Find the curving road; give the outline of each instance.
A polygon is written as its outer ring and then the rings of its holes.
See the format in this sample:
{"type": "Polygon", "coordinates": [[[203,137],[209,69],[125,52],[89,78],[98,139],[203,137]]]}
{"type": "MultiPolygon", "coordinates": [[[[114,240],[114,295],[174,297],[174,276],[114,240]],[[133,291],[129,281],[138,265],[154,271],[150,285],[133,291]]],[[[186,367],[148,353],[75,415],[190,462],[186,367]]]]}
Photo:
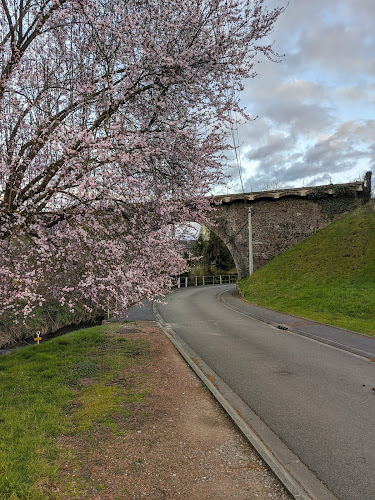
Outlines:
{"type": "MultiPolygon", "coordinates": [[[[183,289],[170,294],[165,305],[158,305],[158,311],[164,320],[247,404],[318,477],[341,500],[375,500],[374,470],[375,466],[375,363],[366,358],[289,331],[280,330],[247,316],[245,310],[235,310],[219,300],[221,294],[232,294],[234,287],[226,285],[183,289]]],[[[357,336],[353,333],[353,343],[357,336]]]]}

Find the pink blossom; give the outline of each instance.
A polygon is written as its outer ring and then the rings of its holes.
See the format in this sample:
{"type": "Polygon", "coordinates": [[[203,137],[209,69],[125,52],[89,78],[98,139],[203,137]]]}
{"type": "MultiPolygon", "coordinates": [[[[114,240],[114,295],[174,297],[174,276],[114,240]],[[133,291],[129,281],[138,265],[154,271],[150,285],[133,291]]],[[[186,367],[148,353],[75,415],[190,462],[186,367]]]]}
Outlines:
{"type": "Polygon", "coordinates": [[[76,304],[104,309],[108,306],[122,310],[145,297],[163,296],[173,284],[173,277],[185,268],[178,242],[192,220],[203,222],[210,208],[207,196],[212,186],[223,178],[222,169],[230,121],[230,110],[246,116],[238,101],[244,78],[255,77],[254,62],[258,53],[270,58],[277,57],[268,43],[262,41],[271,31],[282,9],[267,10],[262,0],[163,0],[152,0],[148,2],[113,0],[104,4],[95,0],[38,0],[27,2],[4,0],[0,8],[0,207],[0,315],[7,311],[22,318],[28,315],[47,298],[53,298],[73,309],[76,304]]]}

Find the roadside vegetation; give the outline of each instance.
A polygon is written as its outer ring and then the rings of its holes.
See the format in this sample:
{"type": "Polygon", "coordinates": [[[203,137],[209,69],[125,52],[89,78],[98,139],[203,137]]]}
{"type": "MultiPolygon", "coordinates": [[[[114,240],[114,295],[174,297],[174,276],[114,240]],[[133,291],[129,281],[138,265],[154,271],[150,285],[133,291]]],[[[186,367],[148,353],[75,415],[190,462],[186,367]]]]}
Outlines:
{"type": "Polygon", "coordinates": [[[68,439],[82,439],[90,443],[94,438],[94,431],[102,430],[107,441],[117,434],[126,434],[130,422],[133,426],[135,413],[142,414],[142,405],[151,391],[146,366],[149,356],[147,340],[135,338],[127,334],[129,324],[106,325],[79,330],[54,339],[46,343],[20,349],[11,354],[0,356],[0,499],[7,500],[65,498],[81,498],[80,492],[90,490],[100,492],[100,484],[91,484],[91,477],[77,479],[72,471],[81,459],[73,448],[67,445],[68,439]]]}
{"type": "Polygon", "coordinates": [[[62,306],[57,300],[49,299],[41,306],[35,308],[33,315],[29,316],[24,322],[16,322],[14,315],[5,313],[0,316],[0,348],[8,344],[32,338],[36,331],[40,331],[42,335],[53,333],[62,328],[74,325],[79,325],[86,324],[86,326],[101,323],[105,312],[94,309],[90,312],[81,305],[77,304],[72,311],[66,306],[62,306]]]}
{"type": "Polygon", "coordinates": [[[278,257],[254,273],[252,277],[242,280],[239,285],[245,299],[262,306],[293,314],[369,335],[375,336],[375,201],[358,208],[334,223],[323,229],[278,257]]]}

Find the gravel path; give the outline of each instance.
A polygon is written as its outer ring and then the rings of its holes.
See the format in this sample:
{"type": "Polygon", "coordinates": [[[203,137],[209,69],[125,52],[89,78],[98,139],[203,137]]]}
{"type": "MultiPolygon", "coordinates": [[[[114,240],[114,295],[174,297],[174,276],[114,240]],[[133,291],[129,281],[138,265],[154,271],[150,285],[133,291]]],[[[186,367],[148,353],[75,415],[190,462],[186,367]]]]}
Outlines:
{"type": "Polygon", "coordinates": [[[148,339],[151,344],[151,355],[149,365],[141,369],[148,373],[152,394],[148,402],[137,415],[131,430],[106,440],[98,434],[91,444],[72,441],[64,445],[81,450],[82,456],[90,456],[85,469],[74,473],[88,475],[101,486],[100,491],[90,489],[84,497],[99,500],[122,499],[163,499],[216,500],[237,499],[241,500],[260,499],[289,499],[289,495],[237,430],[221,408],[153,321],[138,321],[135,326],[140,332],[131,334],[148,339]]]}

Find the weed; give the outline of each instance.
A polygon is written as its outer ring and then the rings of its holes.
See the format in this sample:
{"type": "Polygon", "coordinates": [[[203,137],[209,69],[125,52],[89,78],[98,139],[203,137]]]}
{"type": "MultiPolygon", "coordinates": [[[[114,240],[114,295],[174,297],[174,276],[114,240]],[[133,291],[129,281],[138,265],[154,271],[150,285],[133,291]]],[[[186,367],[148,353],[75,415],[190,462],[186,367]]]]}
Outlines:
{"type": "Polygon", "coordinates": [[[77,366],[77,370],[79,377],[89,377],[96,374],[97,370],[98,370],[97,365],[95,362],[91,361],[84,361],[84,362],[80,364],[77,366]]]}

